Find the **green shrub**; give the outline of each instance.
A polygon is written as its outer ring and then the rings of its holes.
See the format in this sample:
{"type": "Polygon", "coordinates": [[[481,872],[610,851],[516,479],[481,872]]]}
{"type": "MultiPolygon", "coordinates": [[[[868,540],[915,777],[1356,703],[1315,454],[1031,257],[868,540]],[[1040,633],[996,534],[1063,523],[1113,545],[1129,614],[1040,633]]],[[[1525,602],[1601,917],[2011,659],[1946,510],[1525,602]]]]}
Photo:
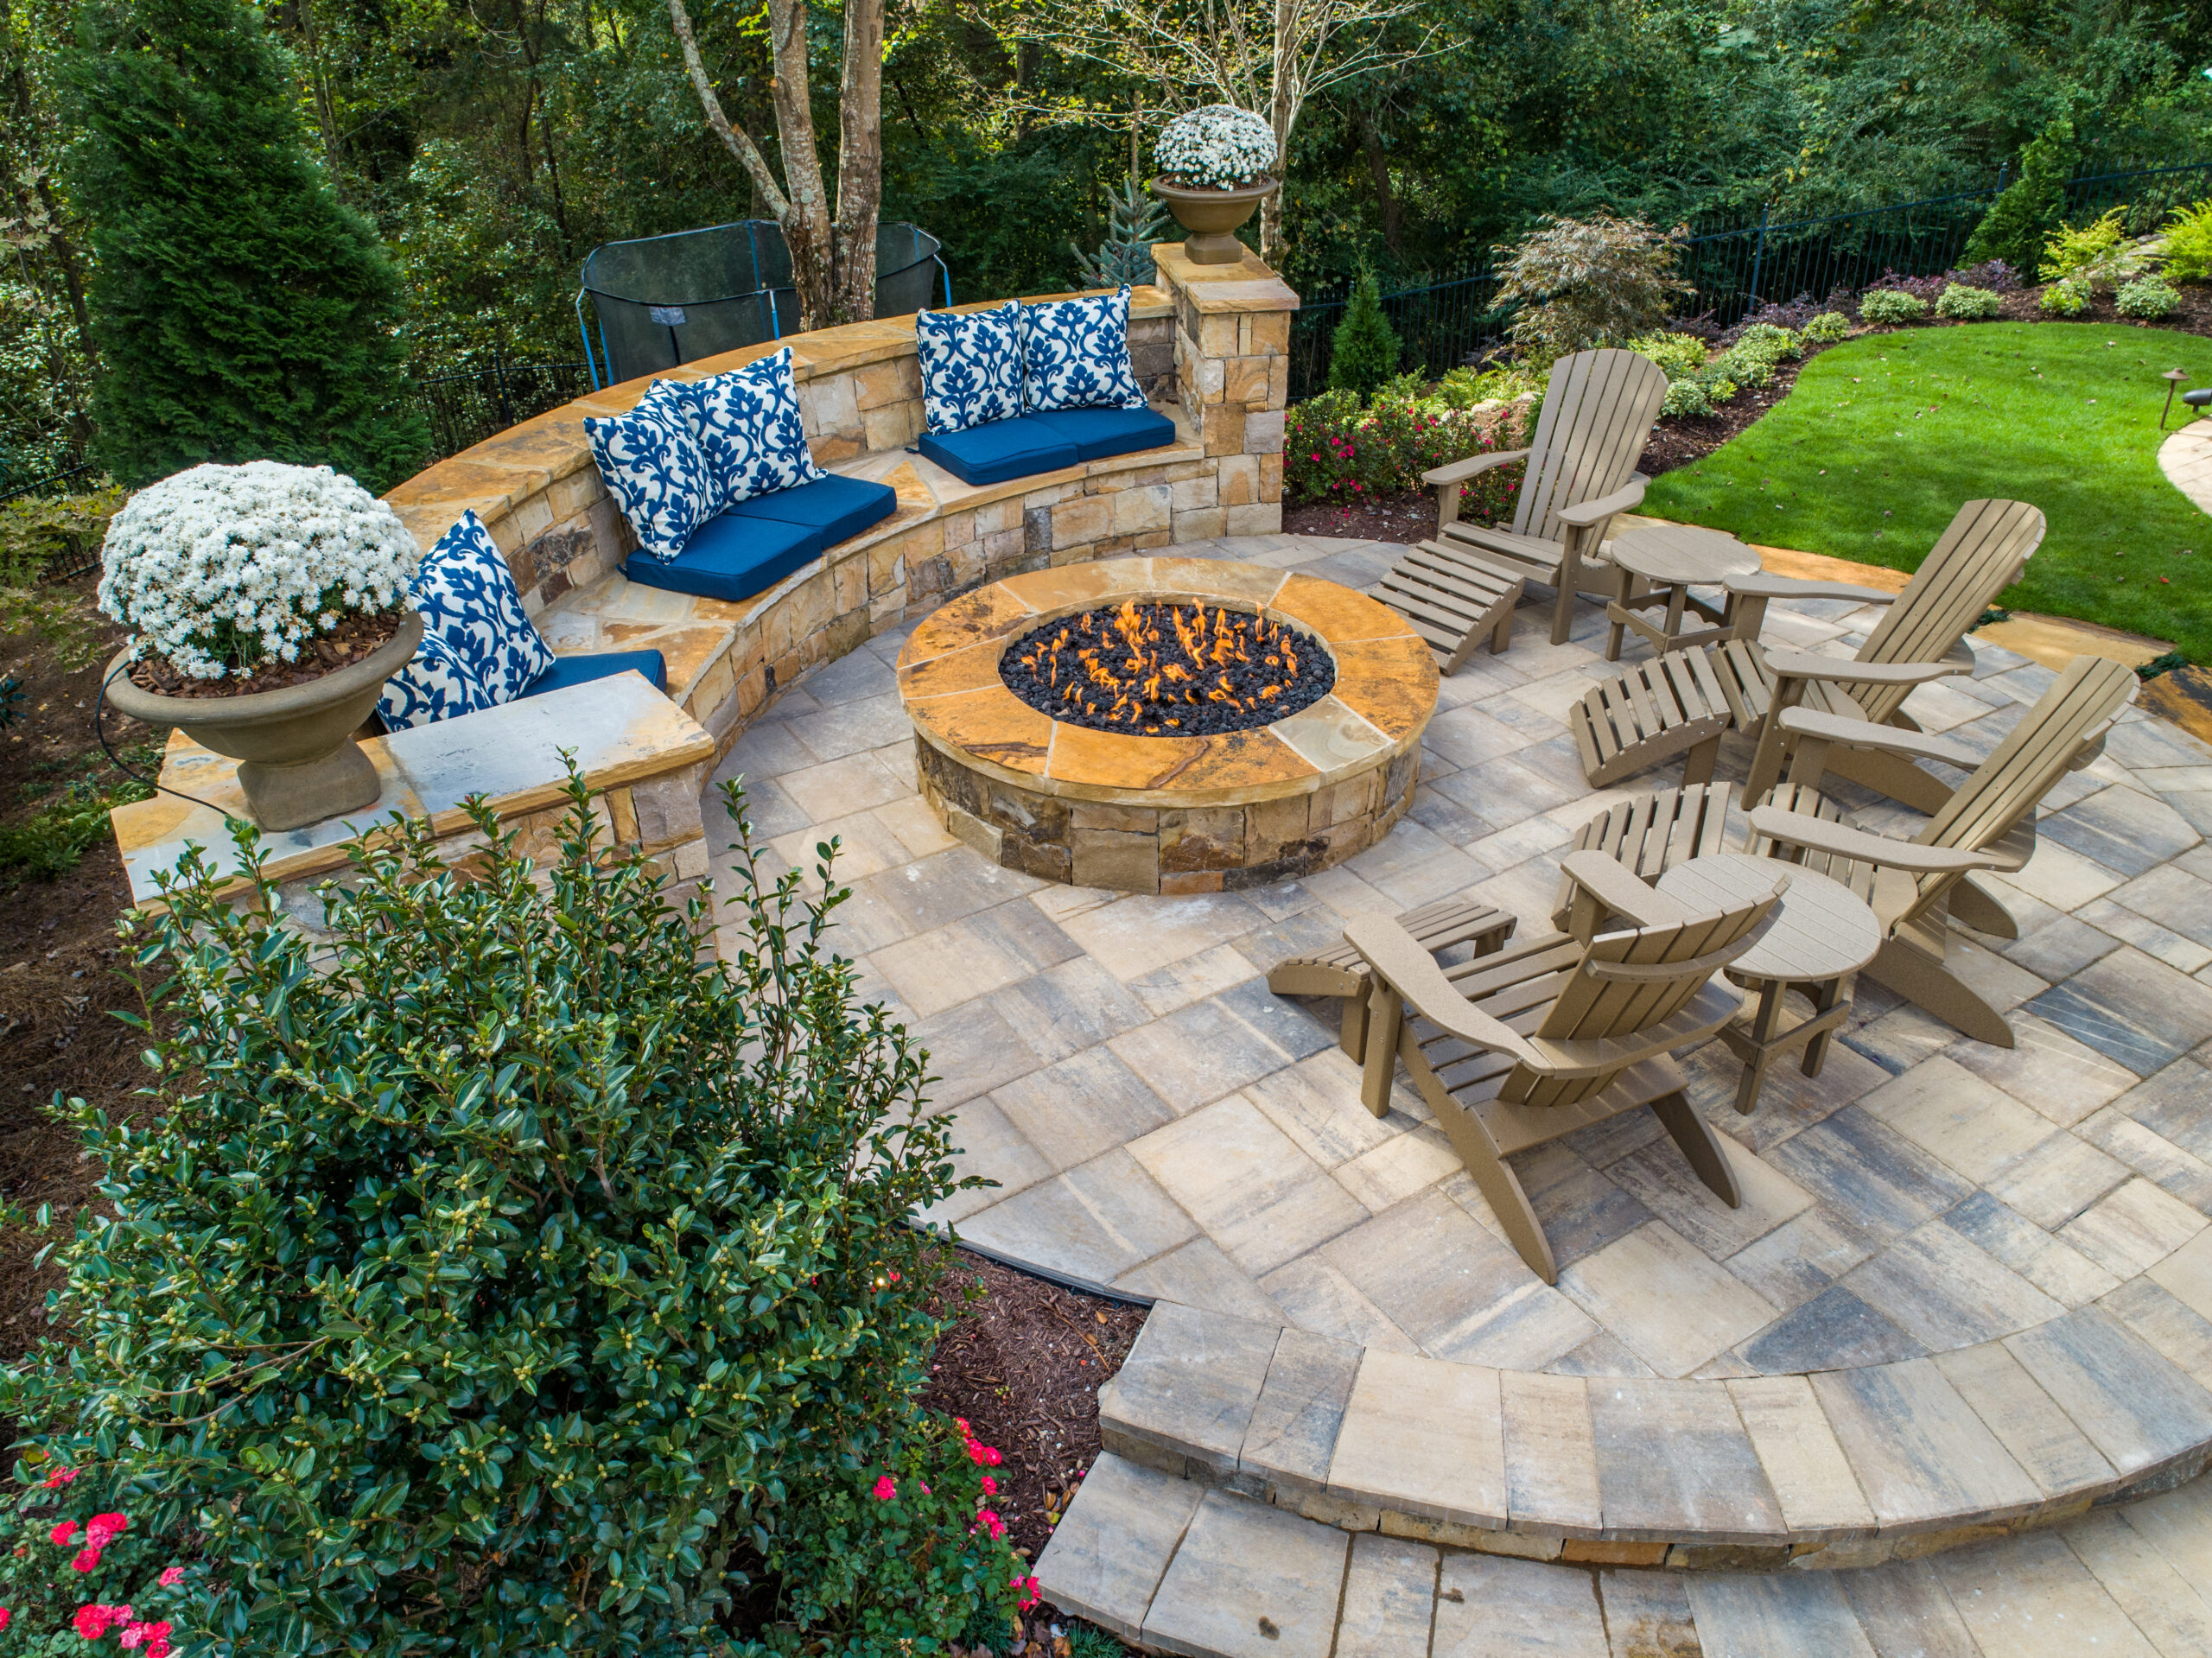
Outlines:
{"type": "Polygon", "coordinates": [[[1329,389],[1350,391],[1364,399],[1398,371],[1402,345],[1382,308],[1379,281],[1371,269],[1363,264],[1332,339],[1327,383],[1329,389]]]}
{"type": "Polygon", "coordinates": [[[2061,226],[2045,241],[2038,272],[2044,281],[2063,280],[2081,274],[2093,281],[2107,269],[2124,241],[2125,207],[2113,209],[2089,225],[2077,228],[2061,226]]]}
{"type": "Polygon", "coordinates": [[[1071,1627],[1068,1636],[1071,1658],[1126,1658],[1127,1649],[1119,1639],[1096,1626],[1077,1623],[1071,1627]]]}
{"type": "Polygon", "coordinates": [[[2176,208],[2169,219],[2161,242],[2164,277],[2172,282],[2202,281],[2212,276],[2212,198],[2176,208]]]}
{"type": "Polygon", "coordinates": [[[2020,271],[2033,270],[2045,240],[2060,225],[2068,181],[2077,156],[2076,137],[2071,120],[2062,115],[2051,121],[2037,138],[2023,148],[2019,176],[1999,197],[1969,238],[1962,259],[1968,264],[1999,258],[2020,271]]]}
{"type": "Polygon", "coordinates": [[[2047,314],[2063,316],[2077,315],[2088,306],[2093,295],[2087,284],[2077,281],[2068,280],[2050,283],[2044,289],[2038,299],[2039,308],[2047,314]]]}
{"type": "MultiPolygon", "coordinates": [[[[6,1374],[0,1401],[36,1445],[95,1480],[143,1480],[149,1533],[189,1535],[207,1572],[198,1626],[234,1658],[373,1651],[671,1657],[724,1649],[735,1582],[815,1550],[860,1471],[931,1453],[912,1400],[943,1320],[929,1303],[941,1246],[907,1221],[955,1190],[948,1119],[923,1115],[924,1058],[879,1007],[856,1007],[854,967],[830,954],[824,931],[842,899],[823,848],[821,899],[804,899],[798,873],[771,880],[742,820],[720,963],[696,962],[709,900],[674,908],[655,864],[599,844],[598,809],[575,778],[556,856],[540,872],[486,807],[475,806],[464,869],[444,861],[427,823],[398,816],[308,908],[316,937],[283,925],[256,831],[235,828],[246,904],[217,894],[212,859],[194,849],[160,916],[134,915],[126,935],[155,1006],[186,1013],[149,1027],[156,1114],[117,1124],[78,1100],[67,1108],[105,1178],[64,1247],[53,1338],[6,1374]]],[[[1013,1558],[986,1531],[946,1537],[962,1584],[1010,1606],[1013,1558]]],[[[864,1624],[867,1610],[811,1584],[778,1589],[783,1623],[813,1615],[833,1634],[864,1624]]],[[[939,1562],[928,1616],[955,1606],[951,1562],[939,1562]]],[[[846,1542],[880,1565],[888,1532],[846,1542]]]]}
{"type": "Polygon", "coordinates": [[[2181,294],[2169,283],[2156,276],[2145,276],[2126,284],[2119,289],[2115,302],[2116,308],[2121,314],[2143,319],[2158,319],[2171,314],[2181,304],[2181,294]]]}
{"type": "Polygon", "coordinates": [[[1563,355],[1597,346],[1618,345],[1656,328],[1689,285],[1676,276],[1679,237],[1659,232],[1644,221],[1599,213],[1585,221],[1549,216],[1518,243],[1493,249],[1505,258],[1496,303],[1518,305],[1510,331],[1530,367],[1541,369],[1563,355]]]}
{"type": "Polygon", "coordinates": [[[61,560],[74,561],[97,549],[105,539],[109,521],[123,505],[125,493],[118,486],[108,485],[96,490],[55,497],[19,499],[0,508],[0,588],[25,588],[35,583],[48,567],[61,560]]]}
{"type": "Polygon", "coordinates": [[[1873,325],[1893,326],[1919,320],[1928,313],[1928,303],[1912,295],[1896,289],[1874,289],[1861,295],[1859,307],[1862,321],[1873,325]]]}
{"type": "Polygon", "coordinates": [[[1850,320],[1843,312],[1829,311],[1815,315],[1808,321],[1802,332],[1802,338],[1808,342],[1822,344],[1836,343],[1848,337],[1852,326],[1850,320]]]}
{"type": "Polygon", "coordinates": [[[1153,283],[1157,273],[1151,246],[1164,238],[1169,219],[1165,203],[1152,196],[1133,175],[1109,195],[1107,233],[1095,256],[1069,242],[1084,288],[1115,289],[1124,283],[1135,285],[1153,283]]]}
{"type": "Polygon", "coordinates": [[[1715,406],[1711,389],[1700,377],[1686,376],[1681,378],[1670,380],[1662,408],[1662,416],[1701,416],[1710,415],[1715,406]]]}
{"type": "Polygon", "coordinates": [[[1940,317],[1960,320],[1979,320],[1997,316],[2001,309],[2001,297],[1995,292],[1952,282],[1947,285],[1935,304],[1935,314],[1940,317]]]}
{"type": "Polygon", "coordinates": [[[1433,393],[1436,401],[1450,410],[1467,410],[1486,401],[1510,400],[1541,391],[1541,384],[1535,376],[1518,367],[1498,367],[1478,372],[1465,366],[1449,371],[1438,384],[1433,393]]]}
{"type": "MultiPolygon", "coordinates": [[[[0,824],[0,886],[11,886],[22,876],[48,880],[78,866],[86,852],[112,833],[109,813],[116,806],[151,797],[153,788],[132,778],[111,773],[102,778],[80,778],[67,784],[56,798],[20,823],[0,824]]],[[[149,743],[134,753],[133,763],[145,769],[158,769],[161,746],[149,743]]]]}
{"type": "Polygon", "coordinates": [[[1700,371],[1705,365],[1708,353],[1705,342],[1692,335],[1676,333],[1657,332],[1638,335],[1627,342],[1629,349],[1653,362],[1665,372],[1671,382],[1700,371]]]}
{"type": "MultiPolygon", "coordinates": [[[[1364,410],[1350,391],[1330,391],[1293,407],[1286,413],[1284,484],[1288,499],[1303,503],[1322,502],[1347,506],[1421,487],[1423,472],[1499,447],[1476,417],[1430,399],[1382,391],[1364,410]]],[[[1518,469],[1503,467],[1482,474],[1463,492],[1463,512],[1487,520],[1511,513],[1518,469]]]]}

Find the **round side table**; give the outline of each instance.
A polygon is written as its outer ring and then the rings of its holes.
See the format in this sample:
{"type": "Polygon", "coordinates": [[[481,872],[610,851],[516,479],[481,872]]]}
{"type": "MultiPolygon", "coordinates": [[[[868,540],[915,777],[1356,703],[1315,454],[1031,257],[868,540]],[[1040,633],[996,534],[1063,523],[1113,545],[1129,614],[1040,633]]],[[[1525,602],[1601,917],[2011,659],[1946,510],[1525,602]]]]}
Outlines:
{"type": "Polygon", "coordinates": [[[1660,893],[1701,910],[1727,909],[1770,891],[1778,873],[1791,877],[1771,924],[1757,943],[1724,969],[1731,978],[1758,995],[1748,1027],[1732,1022],[1720,1032],[1721,1039],[1745,1064],[1734,1103],[1740,1115],[1755,1109],[1766,1071],[1777,1058],[1802,1045],[1802,1074],[1816,1077],[1823,1066],[1830,1035],[1849,1015],[1854,976],[1880,950],[1881,925],[1869,907],[1834,880],[1796,866],[1737,852],[1694,858],[1663,873],[1656,885],[1660,893]],[[1778,1031],[1784,991],[1796,987],[1811,1003],[1812,1015],[1786,1031],[1778,1031]]]}
{"type": "Polygon", "coordinates": [[[1606,610],[1611,625],[1606,660],[1618,660],[1625,627],[1649,639],[1660,653],[1727,638],[1733,625],[1726,612],[1690,594],[1691,584],[1713,586],[1761,569],[1759,556],[1749,547],[1723,532],[1664,523],[1637,527],[1616,534],[1605,549],[1619,573],[1618,591],[1606,610]],[[1711,626],[1685,630],[1685,612],[1692,613],[1711,626]],[[1632,590],[1638,577],[1649,583],[1653,591],[1638,597],[1632,590]],[[1646,612],[1664,611],[1657,620],[1646,612]]]}

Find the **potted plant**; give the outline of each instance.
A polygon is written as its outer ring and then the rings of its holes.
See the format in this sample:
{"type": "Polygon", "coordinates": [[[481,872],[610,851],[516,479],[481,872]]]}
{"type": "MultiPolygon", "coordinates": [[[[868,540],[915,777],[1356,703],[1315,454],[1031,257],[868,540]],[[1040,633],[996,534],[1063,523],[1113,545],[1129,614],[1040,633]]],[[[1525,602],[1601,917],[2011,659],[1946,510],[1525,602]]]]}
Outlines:
{"type": "Polygon", "coordinates": [[[115,516],[105,540],[100,609],[141,635],[111,663],[105,695],[121,712],[155,726],[176,726],[205,747],[239,760],[238,778],[254,818],[264,829],[288,829],[375,804],[381,788],[374,768],[352,736],[372,710],[386,679],[414,657],[423,627],[406,594],[421,552],[397,514],[353,480],[332,471],[260,461],[238,466],[200,465],[142,490],[115,516]]]}
{"type": "Polygon", "coordinates": [[[1273,129],[1263,118],[1229,105],[1212,105],[1185,113],[1168,123],[1154,145],[1154,161],[1160,170],[1150,187],[1191,234],[1183,247],[1186,257],[1196,264],[1231,264],[1243,259],[1245,251],[1233,233],[1280,182],[1273,175],[1279,156],[1273,129]]]}

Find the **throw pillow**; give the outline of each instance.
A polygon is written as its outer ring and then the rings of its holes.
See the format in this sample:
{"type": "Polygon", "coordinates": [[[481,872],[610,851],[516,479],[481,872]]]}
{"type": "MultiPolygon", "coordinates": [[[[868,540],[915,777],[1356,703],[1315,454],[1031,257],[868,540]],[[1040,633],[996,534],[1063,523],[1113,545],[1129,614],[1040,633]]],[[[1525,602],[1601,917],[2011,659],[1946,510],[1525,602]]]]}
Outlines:
{"type": "Polygon", "coordinates": [[[376,712],[387,730],[396,731],[437,722],[499,705],[499,699],[434,634],[427,630],[412,660],[388,679],[379,696],[376,712]]]}
{"type": "Polygon", "coordinates": [[[410,597],[424,619],[426,640],[434,637],[499,703],[514,700],[553,664],[556,657],[528,616],[507,562],[478,515],[467,510],[430,549],[410,582],[410,597]]]}
{"type": "Polygon", "coordinates": [[[728,504],[715,448],[702,433],[699,400],[691,384],[656,378],[633,411],[646,414],[689,435],[698,447],[704,463],[705,486],[699,512],[700,523],[717,514],[728,504]]]}
{"type": "Polygon", "coordinates": [[[1027,306],[1024,318],[1025,399],[1032,410],[1092,408],[1144,408],[1147,401],[1135,378],[1128,346],[1129,288],[1124,283],[1115,295],[1027,306]]]}
{"type": "Polygon", "coordinates": [[[916,316],[917,348],[925,391],[925,418],[930,433],[945,435],[1020,415],[1023,410],[1022,305],[1016,300],[967,316],[922,310],[916,316]]]}
{"type": "Polygon", "coordinates": [[[694,530],[710,515],[705,508],[712,487],[707,462],[696,439],[665,405],[611,417],[586,417],[584,424],[597,464],[609,491],[630,522],[644,550],[665,562],[676,557],[694,530]]]}
{"type": "Polygon", "coordinates": [[[690,428],[713,476],[717,497],[715,511],[779,490],[817,481],[828,475],[814,463],[807,443],[791,367],[791,350],[788,346],[742,368],[691,383],[660,382],[690,410],[690,428]]]}

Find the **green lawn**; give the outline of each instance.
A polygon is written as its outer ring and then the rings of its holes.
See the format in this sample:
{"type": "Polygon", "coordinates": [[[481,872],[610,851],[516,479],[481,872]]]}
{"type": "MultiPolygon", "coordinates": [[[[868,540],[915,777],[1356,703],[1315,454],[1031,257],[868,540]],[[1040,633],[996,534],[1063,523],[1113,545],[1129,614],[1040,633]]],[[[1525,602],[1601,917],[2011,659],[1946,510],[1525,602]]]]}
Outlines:
{"type": "Polygon", "coordinates": [[[2197,385],[2212,384],[2212,340],[2169,331],[2057,323],[1986,323],[1866,336],[1835,346],[1807,363],[1789,396],[1709,458],[1655,480],[1643,511],[1727,530],[1745,540],[1913,570],[1962,502],[1978,497],[2023,499],[2044,511],[2050,529],[2023,581],[2002,596],[2005,607],[2068,616],[2171,640],[2195,663],[2212,662],[2212,521],[2165,480],[2156,463],[2164,371],[2180,365],[2197,385]]]}

